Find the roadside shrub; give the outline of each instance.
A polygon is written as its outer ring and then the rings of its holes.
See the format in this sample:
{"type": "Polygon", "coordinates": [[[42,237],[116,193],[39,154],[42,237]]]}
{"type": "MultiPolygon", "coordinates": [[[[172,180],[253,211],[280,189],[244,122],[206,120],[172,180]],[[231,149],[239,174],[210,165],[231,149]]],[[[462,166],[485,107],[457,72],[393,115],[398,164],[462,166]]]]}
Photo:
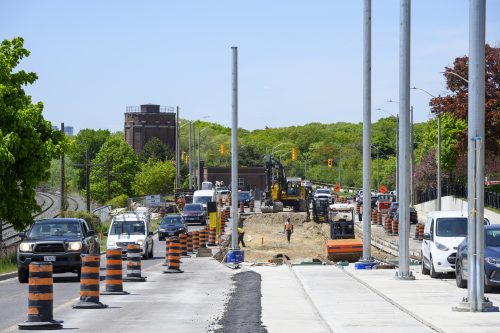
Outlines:
{"type": "Polygon", "coordinates": [[[113,209],[118,208],[127,207],[127,203],[128,197],[126,194],[122,194],[118,196],[113,198],[106,203],[107,205],[111,205],[113,209]]]}

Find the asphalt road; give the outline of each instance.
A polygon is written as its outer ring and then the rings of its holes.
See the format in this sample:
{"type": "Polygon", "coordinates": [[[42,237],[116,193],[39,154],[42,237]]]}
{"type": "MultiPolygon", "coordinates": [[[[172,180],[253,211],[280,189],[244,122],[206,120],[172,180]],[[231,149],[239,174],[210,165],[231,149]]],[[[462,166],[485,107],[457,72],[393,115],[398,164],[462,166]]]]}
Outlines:
{"type": "MultiPolygon", "coordinates": [[[[25,321],[27,318],[27,308],[28,302],[27,298],[28,292],[28,284],[20,284],[16,278],[0,281],[0,332],[15,324],[25,321]]],[[[80,286],[75,274],[68,273],[66,274],[54,274],[54,310],[79,297],[79,290],[80,286]]],[[[154,258],[142,261],[142,269],[146,271],[153,268],[164,269],[161,265],[165,259],[165,243],[158,240],[156,235],[154,238],[154,258]]],[[[105,274],[105,255],[101,255],[101,280],[105,274]]],[[[189,231],[195,231],[201,229],[201,226],[195,225],[189,225],[189,231]]],[[[123,273],[126,274],[126,262],[124,260],[123,273]]],[[[101,282],[101,287],[105,284],[101,282]]]]}

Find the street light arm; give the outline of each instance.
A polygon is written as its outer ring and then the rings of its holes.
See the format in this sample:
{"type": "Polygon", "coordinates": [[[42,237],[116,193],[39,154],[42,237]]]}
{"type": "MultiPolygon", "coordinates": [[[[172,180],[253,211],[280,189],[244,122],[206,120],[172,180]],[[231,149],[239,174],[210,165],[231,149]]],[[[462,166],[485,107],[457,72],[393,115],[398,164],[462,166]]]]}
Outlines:
{"type": "Polygon", "coordinates": [[[413,90],[419,90],[427,94],[433,98],[436,98],[436,96],[435,96],[429,92],[421,88],[415,87],[410,88],[413,90]]]}
{"type": "Polygon", "coordinates": [[[469,81],[467,79],[460,75],[452,71],[448,71],[444,72],[440,72],[440,73],[445,74],[451,74],[461,79],[467,83],[468,85],[469,81]]]}
{"type": "Polygon", "coordinates": [[[390,112],[386,110],[381,108],[377,108],[376,110],[378,111],[382,111],[390,115],[391,116],[395,117],[397,117],[395,118],[399,117],[390,112]]]}

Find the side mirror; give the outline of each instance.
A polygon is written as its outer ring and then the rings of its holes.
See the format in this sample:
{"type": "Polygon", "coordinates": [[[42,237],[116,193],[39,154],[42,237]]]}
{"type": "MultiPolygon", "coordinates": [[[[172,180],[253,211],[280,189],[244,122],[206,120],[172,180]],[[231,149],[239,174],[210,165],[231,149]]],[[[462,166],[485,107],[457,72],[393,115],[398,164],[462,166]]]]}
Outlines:
{"type": "Polygon", "coordinates": [[[431,240],[431,237],[429,233],[424,233],[423,235],[423,239],[426,240],[431,240]]]}
{"type": "Polygon", "coordinates": [[[89,230],[87,234],[87,236],[95,236],[95,231],[93,230],[89,230]]]}
{"type": "Polygon", "coordinates": [[[19,232],[18,234],[18,238],[19,236],[22,240],[23,239],[26,237],[26,232],[19,232]]]}
{"type": "Polygon", "coordinates": [[[150,231],[149,233],[148,231],[148,236],[153,236],[154,234],[154,233],[150,231]]]}

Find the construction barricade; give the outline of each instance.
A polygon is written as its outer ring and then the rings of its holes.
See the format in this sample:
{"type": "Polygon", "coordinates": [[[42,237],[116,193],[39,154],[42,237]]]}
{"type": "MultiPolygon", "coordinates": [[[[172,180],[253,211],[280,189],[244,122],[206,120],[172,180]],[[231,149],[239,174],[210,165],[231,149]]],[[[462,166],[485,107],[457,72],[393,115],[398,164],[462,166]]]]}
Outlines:
{"type": "Polygon", "coordinates": [[[194,252],[193,245],[193,237],[192,232],[188,232],[187,235],[187,252],[193,253],[194,252]]]}
{"type": "Polygon", "coordinates": [[[180,268],[181,248],[181,244],[178,238],[175,237],[171,239],[169,250],[168,261],[168,267],[162,272],[167,273],[183,273],[183,272],[180,268]]]}
{"type": "Polygon", "coordinates": [[[180,243],[181,249],[181,256],[184,257],[191,257],[188,255],[187,246],[187,236],[185,233],[181,233],[178,238],[180,243]]]}
{"type": "Polygon", "coordinates": [[[192,233],[193,237],[193,252],[198,250],[199,248],[200,237],[200,233],[199,231],[195,231],[192,233]]]}
{"type": "Polygon", "coordinates": [[[103,295],[124,295],[129,293],[123,290],[122,264],[122,252],[120,248],[116,249],[108,249],[106,253],[106,267],[105,286],[105,290],[100,293],[103,295]]]}
{"type": "Polygon", "coordinates": [[[103,304],[99,301],[100,291],[100,255],[81,255],[82,261],[80,284],[80,300],[77,304],[73,305],[73,308],[80,309],[94,309],[105,308],[108,306],[103,304]]]}
{"type": "Polygon", "coordinates": [[[129,244],[127,247],[127,276],[122,280],[129,282],[142,282],[146,281],[146,277],[143,277],[141,273],[141,265],[142,267],[141,258],[141,252],[140,245],[136,244],[129,244]]]}
{"type": "Polygon", "coordinates": [[[51,262],[32,262],[29,266],[28,308],[28,320],[17,325],[20,330],[25,330],[62,329],[62,323],[53,319],[53,267],[51,262]]]}

